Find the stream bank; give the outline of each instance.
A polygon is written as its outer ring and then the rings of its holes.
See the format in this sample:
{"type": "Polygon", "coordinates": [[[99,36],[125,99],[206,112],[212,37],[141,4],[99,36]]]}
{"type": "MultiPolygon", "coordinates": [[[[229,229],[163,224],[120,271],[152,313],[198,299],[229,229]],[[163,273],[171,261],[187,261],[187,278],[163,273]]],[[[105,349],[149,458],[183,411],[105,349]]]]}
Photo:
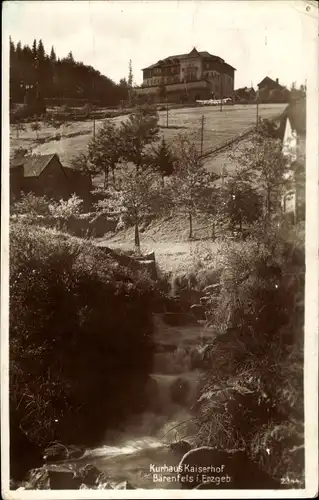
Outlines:
{"type": "Polygon", "coordinates": [[[126,480],[133,488],[180,488],[175,472],[167,472],[164,482],[159,480],[159,476],[153,473],[156,468],[164,466],[176,468],[186,451],[192,447],[197,430],[194,422],[193,406],[198,397],[201,386],[201,371],[194,367],[194,353],[199,353],[198,346],[206,344],[212,338],[202,325],[187,315],[176,313],[176,320],[172,320],[173,312],[167,319],[167,314],[159,313],[153,315],[156,351],[153,360],[153,368],[145,388],[148,404],[145,412],[133,416],[117,430],[106,432],[104,441],[100,446],[85,450],[80,457],[62,459],[57,452],[55,461],[54,454],[45,465],[30,472],[28,479],[21,487],[28,489],[61,489],[56,478],[60,472],[62,488],[65,483],[66,477],[80,475],[89,468],[94,477],[94,486],[99,487],[108,487],[115,488],[126,480]],[[102,475],[94,474],[93,470],[97,471],[102,475]],[[50,481],[48,476],[53,476],[50,481]],[[169,323],[177,323],[173,326],[169,323]]]}

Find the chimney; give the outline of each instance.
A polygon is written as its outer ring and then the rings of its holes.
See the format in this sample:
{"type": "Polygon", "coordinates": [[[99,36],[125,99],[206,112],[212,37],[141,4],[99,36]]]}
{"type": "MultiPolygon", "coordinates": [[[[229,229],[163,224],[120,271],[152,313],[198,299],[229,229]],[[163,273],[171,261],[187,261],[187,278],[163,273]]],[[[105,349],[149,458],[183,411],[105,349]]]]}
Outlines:
{"type": "Polygon", "coordinates": [[[280,79],[276,78],[276,84],[279,84],[279,80],[280,79]]]}

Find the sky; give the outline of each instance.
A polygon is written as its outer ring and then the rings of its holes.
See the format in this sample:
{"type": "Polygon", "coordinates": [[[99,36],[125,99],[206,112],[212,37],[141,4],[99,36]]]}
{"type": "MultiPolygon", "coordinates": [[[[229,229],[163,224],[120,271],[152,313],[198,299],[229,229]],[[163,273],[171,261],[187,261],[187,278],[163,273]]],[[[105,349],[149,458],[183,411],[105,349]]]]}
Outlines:
{"type": "Polygon", "coordinates": [[[309,62],[309,47],[317,42],[318,11],[313,2],[304,0],[232,1],[203,0],[195,1],[154,0],[150,1],[83,1],[11,1],[3,3],[3,37],[11,36],[13,41],[31,45],[34,39],[42,39],[47,53],[54,45],[57,57],[65,57],[71,49],[74,59],[90,65],[115,81],[128,76],[128,60],[132,60],[134,80],[137,85],[142,83],[142,68],[171,55],[190,52],[194,46],[197,50],[207,51],[222,58],[235,68],[235,88],[252,85],[256,88],[257,84],[266,76],[278,78],[279,82],[290,87],[292,82],[303,84],[314,67],[309,62]]]}

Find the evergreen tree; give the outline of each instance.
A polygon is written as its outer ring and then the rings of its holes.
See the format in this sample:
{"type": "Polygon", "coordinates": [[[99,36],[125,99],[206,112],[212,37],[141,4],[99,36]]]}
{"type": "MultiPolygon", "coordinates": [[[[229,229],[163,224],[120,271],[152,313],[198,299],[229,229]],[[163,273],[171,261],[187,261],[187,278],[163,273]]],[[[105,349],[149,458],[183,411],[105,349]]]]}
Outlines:
{"type": "Polygon", "coordinates": [[[120,78],[119,86],[125,88],[129,87],[128,86],[128,84],[126,79],[125,77],[121,79],[120,78]]]}
{"type": "Polygon", "coordinates": [[[22,46],[20,40],[16,45],[10,38],[10,102],[22,102],[27,98],[28,102],[36,97],[69,98],[80,98],[89,101],[93,98],[92,92],[94,88],[94,99],[105,105],[116,105],[127,98],[127,85],[117,85],[111,80],[90,66],[75,61],[71,50],[67,57],[60,60],[55,53],[54,47],[51,48],[50,55],[46,55],[42,39],[38,42],[34,40],[32,46],[22,46]]]}
{"type": "Polygon", "coordinates": [[[54,63],[55,61],[56,63],[56,56],[54,48],[54,46],[51,47],[50,57],[50,61],[54,63]]]}
{"type": "Polygon", "coordinates": [[[91,140],[88,146],[88,158],[92,165],[94,165],[96,170],[99,171],[104,172],[104,188],[108,187],[109,173],[112,172],[113,182],[115,182],[115,170],[121,158],[121,135],[114,122],[106,121],[97,133],[95,138],[91,140]]]}
{"type": "Polygon", "coordinates": [[[37,49],[37,58],[41,64],[45,59],[45,51],[44,46],[41,38],[40,40],[37,49]]]}
{"type": "Polygon", "coordinates": [[[171,150],[167,144],[163,136],[161,141],[159,145],[155,148],[153,148],[153,153],[150,159],[150,163],[160,174],[162,178],[162,182],[164,186],[164,178],[173,174],[174,168],[174,163],[175,159],[173,155],[171,150]]]}
{"type": "Polygon", "coordinates": [[[22,50],[22,45],[20,40],[17,44],[16,49],[16,53],[17,57],[21,56],[22,50]]]}
{"type": "Polygon", "coordinates": [[[32,51],[33,59],[36,59],[37,55],[37,42],[35,38],[32,45],[32,51]]]}
{"type": "Polygon", "coordinates": [[[127,82],[129,87],[132,88],[133,84],[133,76],[132,65],[132,61],[130,58],[129,65],[129,69],[128,80],[127,82]]]}
{"type": "Polygon", "coordinates": [[[9,39],[10,41],[10,58],[14,56],[15,54],[15,46],[13,41],[12,40],[11,35],[9,39]]]}
{"type": "Polygon", "coordinates": [[[67,59],[66,57],[67,61],[74,63],[74,59],[72,51],[71,50],[68,54],[67,59]]]}

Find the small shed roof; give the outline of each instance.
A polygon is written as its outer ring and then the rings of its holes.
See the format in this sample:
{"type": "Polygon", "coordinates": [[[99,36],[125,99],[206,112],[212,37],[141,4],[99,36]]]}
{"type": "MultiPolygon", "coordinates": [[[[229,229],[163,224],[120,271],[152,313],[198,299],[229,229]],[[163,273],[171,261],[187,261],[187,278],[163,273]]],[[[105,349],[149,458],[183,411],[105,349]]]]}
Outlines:
{"type": "Polygon", "coordinates": [[[56,155],[59,161],[59,157],[55,154],[48,154],[44,155],[37,155],[24,158],[24,177],[38,177],[56,155]]]}

